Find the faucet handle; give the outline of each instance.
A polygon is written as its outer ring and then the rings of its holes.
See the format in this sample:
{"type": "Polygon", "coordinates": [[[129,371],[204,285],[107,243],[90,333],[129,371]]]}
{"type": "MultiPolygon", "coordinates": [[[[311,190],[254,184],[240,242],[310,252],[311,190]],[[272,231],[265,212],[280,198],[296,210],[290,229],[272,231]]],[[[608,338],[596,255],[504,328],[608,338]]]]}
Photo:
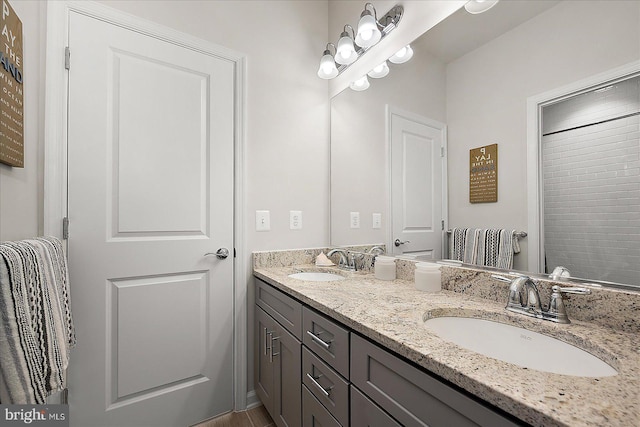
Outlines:
{"type": "Polygon", "coordinates": [[[548,309],[545,317],[558,323],[565,324],[571,323],[568,317],[562,296],[562,293],[569,293],[585,295],[591,293],[590,289],[578,287],[561,287],[555,284],[552,288],[552,292],[548,309]]]}
{"type": "Polygon", "coordinates": [[[491,277],[498,280],[508,283],[511,283],[512,281],[513,280],[504,276],[492,274],[491,277]]]}
{"type": "Polygon", "coordinates": [[[554,292],[560,292],[565,293],[578,294],[582,295],[591,294],[591,290],[587,288],[577,287],[561,287],[555,284],[552,288],[553,293],[554,292]]]}

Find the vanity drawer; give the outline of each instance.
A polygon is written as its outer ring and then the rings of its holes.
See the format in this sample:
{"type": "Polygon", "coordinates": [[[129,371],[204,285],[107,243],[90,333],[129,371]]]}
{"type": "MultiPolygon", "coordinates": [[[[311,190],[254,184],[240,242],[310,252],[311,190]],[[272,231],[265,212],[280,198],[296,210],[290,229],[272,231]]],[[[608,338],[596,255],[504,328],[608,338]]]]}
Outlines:
{"type": "Polygon", "coordinates": [[[352,385],[350,386],[351,408],[351,427],[401,427],[401,425],[352,385]]]}
{"type": "Polygon", "coordinates": [[[299,340],[302,340],[302,307],[301,303],[295,300],[261,280],[256,278],[255,299],[255,303],[274,318],[279,323],[299,340]]]}
{"type": "Polygon", "coordinates": [[[341,427],[341,425],[313,395],[309,391],[304,385],[302,388],[302,397],[303,427],[341,427]]]}
{"type": "Polygon", "coordinates": [[[349,379],[349,331],[340,326],[331,320],[305,307],[303,309],[303,336],[302,340],[304,344],[345,378],[349,379]]]}
{"type": "Polygon", "coordinates": [[[463,394],[423,371],[413,366],[374,344],[352,333],[351,338],[351,381],[371,399],[403,425],[409,427],[416,426],[487,426],[494,427],[503,426],[513,427],[518,425],[486,406],[463,394]]]}
{"type": "Polygon", "coordinates": [[[302,364],[302,377],[303,383],[316,398],[342,425],[347,426],[349,418],[349,387],[347,382],[330,367],[311,352],[307,348],[303,347],[302,364]]]}

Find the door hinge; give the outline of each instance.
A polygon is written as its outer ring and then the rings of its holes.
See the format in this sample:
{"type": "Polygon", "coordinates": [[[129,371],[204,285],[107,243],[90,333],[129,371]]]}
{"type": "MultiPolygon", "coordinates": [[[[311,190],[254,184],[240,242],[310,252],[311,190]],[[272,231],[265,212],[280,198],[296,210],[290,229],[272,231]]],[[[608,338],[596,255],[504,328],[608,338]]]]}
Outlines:
{"type": "Polygon", "coordinates": [[[236,258],[237,254],[236,253],[236,248],[233,248],[233,258],[236,258]]]}
{"type": "Polygon", "coordinates": [[[65,49],[65,69],[68,70],[70,69],[70,50],[68,46],[66,46],[65,49]]]}
{"type": "Polygon", "coordinates": [[[445,147],[443,146],[441,146],[441,157],[445,157],[445,147]]]}
{"type": "Polygon", "coordinates": [[[443,219],[441,222],[441,228],[443,232],[445,229],[445,222],[443,219]]]}
{"type": "Polygon", "coordinates": [[[68,217],[64,217],[63,219],[62,230],[62,236],[64,240],[68,239],[69,235],[69,221],[68,217]]]}

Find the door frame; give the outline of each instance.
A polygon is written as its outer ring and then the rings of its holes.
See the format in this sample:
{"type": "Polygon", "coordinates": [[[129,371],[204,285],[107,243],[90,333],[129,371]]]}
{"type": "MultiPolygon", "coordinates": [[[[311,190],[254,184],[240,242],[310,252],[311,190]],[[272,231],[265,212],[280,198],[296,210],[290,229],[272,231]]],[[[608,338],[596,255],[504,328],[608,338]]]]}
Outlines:
{"type": "Polygon", "coordinates": [[[635,61],[624,65],[527,98],[527,190],[527,199],[528,207],[536,206],[535,210],[527,208],[528,222],[528,258],[527,271],[540,272],[544,264],[545,255],[544,246],[544,214],[542,170],[540,159],[542,158],[542,108],[570,97],[589,91],[606,84],[610,84],[616,80],[621,80],[640,72],[640,61],[635,61]]]}
{"type": "Polygon", "coordinates": [[[245,216],[245,188],[246,182],[245,169],[246,143],[246,55],[193,36],[91,1],[66,1],[47,2],[46,63],[44,133],[45,156],[44,163],[44,234],[62,238],[62,223],[67,214],[67,137],[68,74],[65,68],[65,48],[68,44],[70,12],[75,12],[107,22],[124,28],[234,63],[235,70],[234,173],[234,248],[237,254],[234,258],[233,309],[233,370],[234,410],[246,409],[248,397],[247,392],[247,292],[246,288],[248,261],[246,255],[245,216]]]}
{"type": "Polygon", "coordinates": [[[448,172],[447,167],[448,161],[447,128],[446,124],[420,115],[386,103],[385,108],[385,132],[386,172],[387,192],[386,196],[388,201],[386,217],[389,223],[387,229],[386,242],[387,248],[391,248],[390,254],[393,250],[393,214],[392,181],[392,116],[397,115],[409,119],[440,131],[442,140],[441,147],[442,177],[442,198],[441,196],[442,209],[441,216],[442,226],[441,249],[443,258],[445,257],[446,241],[445,236],[448,229],[448,172]]]}

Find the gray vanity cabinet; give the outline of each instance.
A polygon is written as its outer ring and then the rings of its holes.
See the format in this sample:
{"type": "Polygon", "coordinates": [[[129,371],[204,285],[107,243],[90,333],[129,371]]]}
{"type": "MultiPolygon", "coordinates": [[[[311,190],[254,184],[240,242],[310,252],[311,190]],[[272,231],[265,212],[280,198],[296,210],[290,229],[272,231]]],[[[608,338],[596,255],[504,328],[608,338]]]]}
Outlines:
{"type": "Polygon", "coordinates": [[[457,426],[515,427],[521,424],[501,414],[482,402],[446,384],[423,369],[419,368],[354,332],[330,318],[313,310],[257,278],[256,283],[255,359],[254,368],[256,393],[278,426],[327,427],[392,427],[457,426]]]}
{"type": "Polygon", "coordinates": [[[255,333],[254,384],[256,393],[275,422],[278,427],[298,427],[302,425],[301,341],[284,326],[275,319],[277,318],[299,333],[301,326],[301,316],[292,315],[292,313],[301,313],[300,303],[263,283],[259,283],[256,296],[255,319],[255,333]],[[274,307],[284,307],[284,313],[274,312],[274,307]],[[266,311],[262,308],[264,301],[269,302],[265,305],[266,311]]]}

